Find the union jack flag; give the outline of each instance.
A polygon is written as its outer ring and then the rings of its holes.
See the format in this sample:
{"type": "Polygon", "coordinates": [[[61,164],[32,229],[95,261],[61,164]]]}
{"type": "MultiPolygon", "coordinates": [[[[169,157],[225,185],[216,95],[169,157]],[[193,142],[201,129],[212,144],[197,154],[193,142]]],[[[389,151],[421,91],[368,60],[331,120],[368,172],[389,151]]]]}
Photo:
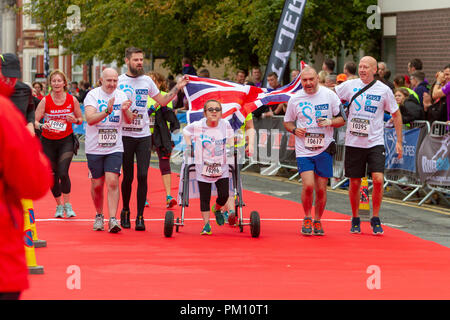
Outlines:
{"type": "Polygon", "coordinates": [[[199,120],[203,117],[203,107],[205,102],[211,99],[221,102],[222,106],[222,118],[227,119],[235,131],[242,126],[247,115],[263,105],[273,105],[283,103],[287,103],[296,92],[302,88],[299,74],[292,82],[284,86],[274,90],[247,85],[243,85],[227,81],[193,76],[189,76],[189,81],[184,90],[185,95],[189,104],[189,109],[187,113],[187,120],[189,123],[199,120]]]}

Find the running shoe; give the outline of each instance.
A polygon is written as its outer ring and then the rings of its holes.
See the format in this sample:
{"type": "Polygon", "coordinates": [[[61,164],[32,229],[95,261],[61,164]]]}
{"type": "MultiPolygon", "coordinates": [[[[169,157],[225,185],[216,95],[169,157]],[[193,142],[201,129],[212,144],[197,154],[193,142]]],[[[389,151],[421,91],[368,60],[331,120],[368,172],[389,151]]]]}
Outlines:
{"type": "Polygon", "coordinates": [[[69,203],[65,203],[64,206],[64,210],[67,218],[76,217],[76,215],[72,208],[72,205],[69,203]]]}
{"type": "Polygon", "coordinates": [[[313,230],[312,229],[312,219],[308,217],[307,217],[303,219],[303,224],[301,232],[304,235],[312,235],[313,230]]]}
{"type": "Polygon", "coordinates": [[[56,209],[55,218],[64,218],[64,206],[62,205],[57,205],[56,209]]]}
{"type": "Polygon", "coordinates": [[[103,214],[97,214],[95,217],[95,219],[93,229],[95,231],[103,231],[104,229],[104,218],[103,214]]]}
{"type": "Polygon", "coordinates": [[[316,235],[322,236],[324,235],[324,231],[322,227],[321,221],[314,220],[313,225],[313,234],[316,235]]]}
{"type": "Polygon", "coordinates": [[[353,217],[351,223],[351,228],[350,233],[359,234],[361,233],[360,220],[360,218],[358,217],[353,217]]]}
{"type": "Polygon", "coordinates": [[[136,221],[135,230],[138,231],[145,231],[145,225],[143,216],[137,216],[136,221]]]}
{"type": "Polygon", "coordinates": [[[121,228],[116,218],[115,217],[111,217],[109,220],[108,227],[109,232],[112,233],[117,233],[121,231],[121,228]]]}
{"type": "Polygon", "coordinates": [[[174,207],[177,203],[177,202],[172,196],[168,195],[166,199],[166,208],[170,208],[174,207]]]}
{"type": "Polygon", "coordinates": [[[216,220],[216,223],[220,226],[224,225],[225,219],[224,221],[224,216],[220,209],[218,210],[216,210],[216,205],[215,203],[212,207],[212,211],[214,212],[216,220]]]}
{"type": "Polygon", "coordinates": [[[201,235],[210,235],[212,234],[212,230],[210,224],[208,223],[206,223],[203,228],[201,232],[201,235]]]}
{"type": "Polygon", "coordinates": [[[144,207],[145,205],[145,207],[149,207],[149,203],[147,199],[146,200],[144,207]]]}
{"type": "Polygon", "coordinates": [[[228,211],[224,211],[223,214],[224,219],[224,223],[228,223],[229,216],[228,211]]]}
{"type": "Polygon", "coordinates": [[[120,221],[122,228],[127,229],[128,229],[131,227],[130,218],[130,211],[128,210],[122,209],[120,216],[120,221]]]}
{"type": "Polygon", "coordinates": [[[381,226],[381,222],[379,218],[380,217],[372,217],[370,221],[371,225],[373,229],[373,234],[376,235],[382,235],[384,232],[381,226]]]}

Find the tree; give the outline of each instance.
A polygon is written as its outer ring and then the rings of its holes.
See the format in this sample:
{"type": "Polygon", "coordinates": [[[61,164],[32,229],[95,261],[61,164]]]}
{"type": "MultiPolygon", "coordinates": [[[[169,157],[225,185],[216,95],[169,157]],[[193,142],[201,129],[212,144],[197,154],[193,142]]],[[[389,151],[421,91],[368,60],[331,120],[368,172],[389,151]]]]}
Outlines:
{"type": "MultiPolygon", "coordinates": [[[[173,72],[179,72],[181,68],[181,57],[190,56],[197,68],[204,62],[219,64],[227,57],[236,68],[248,69],[253,65],[264,64],[268,61],[273,41],[284,4],[284,0],[62,0],[55,1],[43,0],[32,0],[32,6],[23,10],[32,15],[47,31],[51,39],[79,57],[79,62],[84,62],[96,57],[107,63],[114,61],[123,63],[125,48],[132,46],[141,47],[149,54],[165,58],[165,64],[173,72]],[[67,8],[71,5],[80,6],[82,29],[71,31],[66,28],[67,8]]],[[[361,48],[369,50],[380,36],[379,30],[369,30],[366,25],[366,10],[369,5],[376,4],[376,0],[339,0],[335,1],[315,0],[308,0],[295,48],[305,60],[310,60],[313,55],[319,52],[330,55],[336,55],[343,47],[349,55],[356,52],[361,48]]]]}

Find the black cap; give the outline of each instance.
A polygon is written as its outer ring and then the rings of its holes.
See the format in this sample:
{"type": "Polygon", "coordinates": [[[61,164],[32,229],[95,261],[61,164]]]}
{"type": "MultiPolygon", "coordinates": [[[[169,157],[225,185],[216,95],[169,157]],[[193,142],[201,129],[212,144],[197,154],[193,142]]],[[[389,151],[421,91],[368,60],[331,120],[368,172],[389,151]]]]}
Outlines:
{"type": "Polygon", "coordinates": [[[18,58],[15,54],[11,53],[8,53],[0,55],[1,65],[1,73],[6,77],[17,78],[21,78],[21,75],[20,62],[18,58]]]}

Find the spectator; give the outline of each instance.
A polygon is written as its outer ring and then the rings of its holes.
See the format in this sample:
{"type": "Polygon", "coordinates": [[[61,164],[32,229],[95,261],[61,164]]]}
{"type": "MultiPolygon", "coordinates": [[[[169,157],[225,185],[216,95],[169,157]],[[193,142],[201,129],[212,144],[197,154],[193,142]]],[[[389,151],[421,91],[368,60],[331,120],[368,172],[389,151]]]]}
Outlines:
{"type": "Polygon", "coordinates": [[[395,89],[394,84],[389,81],[390,75],[391,74],[389,69],[387,67],[386,63],[382,62],[379,62],[378,65],[378,70],[377,72],[380,78],[380,82],[381,81],[393,90],[395,89]]]}
{"type": "Polygon", "coordinates": [[[254,67],[253,67],[251,71],[251,75],[252,81],[254,86],[258,87],[262,87],[262,75],[260,67],[256,67],[258,66],[254,67]]]}
{"type": "Polygon", "coordinates": [[[323,62],[322,69],[322,70],[328,72],[330,74],[335,74],[334,71],[335,66],[335,62],[331,59],[327,59],[323,62]]]}
{"type": "Polygon", "coordinates": [[[347,75],[347,80],[357,79],[359,77],[356,75],[357,71],[357,64],[352,61],[348,61],[350,62],[345,63],[343,72],[347,75]]]}
{"type": "Polygon", "coordinates": [[[16,76],[10,78],[15,80],[14,91],[10,98],[14,104],[23,115],[26,120],[27,124],[27,128],[32,135],[35,136],[34,123],[34,119],[35,107],[32,94],[31,88],[27,85],[21,81],[16,79],[21,78],[21,73],[20,62],[17,56],[11,53],[3,54],[2,66],[3,72],[7,75],[12,75],[16,76]]]}
{"type": "Polygon", "coordinates": [[[185,74],[197,76],[197,74],[195,68],[191,65],[192,63],[191,59],[187,57],[183,57],[182,62],[182,74],[185,75],[185,74]]]}
{"type": "Polygon", "coordinates": [[[425,74],[420,71],[416,71],[411,74],[410,80],[411,78],[411,86],[415,93],[417,93],[419,100],[421,106],[423,106],[423,95],[425,92],[429,92],[428,85],[428,84],[425,80],[425,74]]]}
{"type": "Polygon", "coordinates": [[[24,248],[24,217],[21,199],[39,199],[47,193],[51,185],[52,177],[48,161],[43,154],[38,140],[32,137],[25,128],[26,124],[22,116],[13,104],[8,98],[14,89],[14,80],[19,76],[7,68],[8,54],[4,54],[0,59],[0,163],[0,300],[18,300],[22,291],[29,287],[27,266],[24,248]]]}
{"type": "Polygon", "coordinates": [[[411,89],[406,85],[405,80],[407,76],[405,75],[397,75],[394,79],[393,83],[394,85],[394,90],[397,88],[402,88],[406,89],[409,93],[409,95],[413,95],[420,104],[420,100],[419,97],[416,92],[411,89]]]}
{"type": "Polygon", "coordinates": [[[432,87],[432,96],[433,100],[441,99],[446,98],[447,110],[447,116],[446,121],[450,120],[450,64],[444,67],[444,70],[437,73],[436,76],[436,83],[432,87]]]}
{"type": "Polygon", "coordinates": [[[319,85],[325,86],[326,78],[329,74],[328,72],[322,70],[318,73],[319,79],[319,85]]]}
{"type": "Polygon", "coordinates": [[[325,86],[332,90],[334,90],[335,85],[336,87],[337,76],[334,74],[330,74],[326,76],[325,81],[325,86]]]}
{"type": "Polygon", "coordinates": [[[83,85],[80,91],[78,99],[80,103],[84,103],[83,102],[86,96],[90,90],[90,83],[88,82],[83,82],[83,85]]]}
{"type": "Polygon", "coordinates": [[[267,78],[268,90],[271,91],[272,91],[280,87],[281,87],[281,85],[278,80],[278,75],[274,72],[272,72],[268,74],[267,78]]]}
{"type": "MultiPolygon", "coordinates": [[[[276,110],[280,111],[282,109],[278,109],[278,105],[268,106],[270,105],[263,105],[257,109],[253,112],[253,116],[257,118],[262,117],[262,118],[274,116],[274,112],[272,112],[276,110]]],[[[266,89],[270,92],[282,86],[281,85],[278,81],[278,75],[274,72],[272,72],[268,74],[267,79],[268,88],[266,89]]]]}
{"type": "Polygon", "coordinates": [[[295,69],[291,71],[291,81],[293,81],[300,73],[301,72],[297,69],[295,69]]]}
{"type": "Polygon", "coordinates": [[[407,67],[408,69],[408,74],[411,75],[416,71],[421,71],[423,67],[423,64],[421,60],[416,58],[414,59],[413,59],[409,62],[407,67]]]}
{"type": "Polygon", "coordinates": [[[236,73],[236,82],[239,84],[245,85],[246,73],[244,70],[238,70],[236,73]]]}
{"type": "Polygon", "coordinates": [[[404,88],[397,88],[394,92],[395,100],[399,106],[402,117],[403,124],[409,124],[416,120],[425,120],[425,115],[423,107],[419,104],[414,96],[409,94],[409,92],[404,88]]]}
{"type": "MultiPolygon", "coordinates": [[[[198,76],[200,77],[209,78],[210,76],[209,70],[205,68],[201,70],[200,69],[198,76]]],[[[176,83],[175,84],[176,86],[176,83]]]]}
{"type": "Polygon", "coordinates": [[[32,86],[36,91],[36,98],[40,99],[41,101],[44,96],[43,91],[44,93],[44,88],[42,83],[38,82],[34,81],[36,82],[33,82],[32,86]]]}
{"type": "Polygon", "coordinates": [[[347,79],[347,75],[344,73],[340,74],[339,74],[336,79],[336,84],[338,85],[346,81],[347,79]]]}
{"type": "Polygon", "coordinates": [[[70,84],[70,88],[68,89],[68,93],[77,98],[78,100],[79,96],[79,91],[80,91],[78,87],[78,83],[76,81],[72,81],[70,84]]]}

